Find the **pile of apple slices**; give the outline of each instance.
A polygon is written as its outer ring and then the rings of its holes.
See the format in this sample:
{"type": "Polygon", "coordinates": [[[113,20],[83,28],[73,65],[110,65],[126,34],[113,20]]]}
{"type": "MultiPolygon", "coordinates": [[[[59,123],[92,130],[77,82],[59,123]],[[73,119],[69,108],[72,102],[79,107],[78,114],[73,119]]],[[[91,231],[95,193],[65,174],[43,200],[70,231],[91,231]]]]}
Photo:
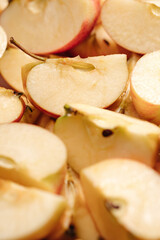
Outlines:
{"type": "Polygon", "coordinates": [[[159,0],[14,0],[0,0],[0,157],[0,240],[36,240],[40,239],[57,240],[160,240],[160,175],[160,161],[159,157],[160,139],[160,6],[159,0]]]}

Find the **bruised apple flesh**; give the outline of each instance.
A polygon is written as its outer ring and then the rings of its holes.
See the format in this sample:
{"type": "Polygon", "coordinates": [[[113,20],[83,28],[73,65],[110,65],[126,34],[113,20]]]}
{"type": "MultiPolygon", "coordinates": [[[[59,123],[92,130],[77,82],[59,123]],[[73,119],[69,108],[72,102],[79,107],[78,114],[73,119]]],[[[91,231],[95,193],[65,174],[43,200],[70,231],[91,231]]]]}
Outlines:
{"type": "Polygon", "coordinates": [[[27,186],[32,186],[56,192],[60,192],[63,185],[64,176],[65,172],[66,159],[67,155],[65,146],[59,138],[52,133],[44,129],[34,125],[22,123],[12,123],[0,125],[0,177],[14,181],[27,186]]]}
{"type": "Polygon", "coordinates": [[[104,239],[114,240],[118,239],[123,240],[129,240],[133,239],[137,240],[141,239],[146,240],[156,240],[160,239],[160,216],[159,212],[160,204],[160,176],[154,170],[143,164],[127,159],[112,159],[94,165],[85,169],[81,173],[81,180],[88,206],[96,224],[101,234],[104,239]]]}
{"type": "Polygon", "coordinates": [[[35,0],[30,1],[26,0],[13,0],[5,11],[2,12],[0,19],[0,23],[5,30],[7,34],[8,38],[13,37],[22,45],[28,50],[35,53],[39,54],[43,54],[55,52],[63,52],[69,49],[77,44],[87,36],[92,29],[95,23],[100,11],[100,4],[99,0],[81,0],[77,1],[69,0],[41,0],[43,1],[35,0]]]}
{"type": "Polygon", "coordinates": [[[95,163],[106,159],[119,157],[135,159],[136,160],[144,163],[152,167],[155,165],[156,159],[158,154],[160,129],[154,124],[127,116],[119,113],[82,104],[71,104],[66,106],[66,115],[57,120],[55,126],[55,132],[64,142],[68,150],[68,160],[70,165],[78,172],[82,169],[95,163]]]}
{"type": "Polygon", "coordinates": [[[122,54],[116,54],[107,56],[93,57],[82,59],[80,57],[72,58],[49,59],[39,65],[35,63],[26,65],[22,68],[22,75],[25,92],[32,104],[43,112],[48,114],[51,116],[56,117],[64,114],[64,105],[69,102],[82,103],[89,104],[98,107],[104,108],[110,105],[120,96],[124,89],[128,78],[128,72],[126,55],[122,54]]]}

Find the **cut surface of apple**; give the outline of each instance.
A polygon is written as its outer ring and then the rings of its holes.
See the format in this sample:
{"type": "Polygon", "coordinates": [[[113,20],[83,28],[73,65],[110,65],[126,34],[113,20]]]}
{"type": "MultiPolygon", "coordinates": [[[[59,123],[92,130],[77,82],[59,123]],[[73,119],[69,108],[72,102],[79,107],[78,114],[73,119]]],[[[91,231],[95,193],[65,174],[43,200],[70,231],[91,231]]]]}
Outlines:
{"type": "Polygon", "coordinates": [[[155,240],[160,239],[160,218],[159,211],[160,203],[158,200],[160,197],[160,176],[153,170],[143,164],[126,159],[112,159],[94,165],[83,170],[81,174],[81,179],[88,206],[100,232],[105,239],[113,240],[118,239],[125,240],[132,239],[155,240]]]}
{"type": "Polygon", "coordinates": [[[78,45],[71,49],[70,52],[72,56],[76,56],[78,55],[83,58],[91,57],[94,56],[107,55],[112,54],[116,54],[120,53],[120,50],[118,46],[108,35],[101,24],[97,24],[99,25],[96,25],[91,34],[82,42],[78,45]]]}
{"type": "MultiPolygon", "coordinates": [[[[159,50],[160,40],[160,20],[159,16],[152,11],[153,4],[148,3],[144,0],[108,0],[104,3],[101,14],[102,23],[105,29],[116,43],[125,48],[131,51],[143,54],[154,51],[159,50]]],[[[158,0],[154,2],[159,2],[158,0]]]]}
{"type": "Polygon", "coordinates": [[[9,39],[13,35],[17,41],[28,50],[35,53],[40,54],[44,54],[54,52],[62,52],[67,50],[77,44],[87,36],[92,29],[99,14],[100,10],[100,4],[99,0],[82,0],[78,1],[66,0],[54,0],[48,1],[30,0],[32,1],[24,0],[17,1],[13,0],[10,4],[8,8],[3,12],[0,18],[0,23],[4,28],[9,39]],[[21,22],[18,20],[21,19],[21,22]]]}
{"type": "Polygon", "coordinates": [[[101,109],[82,104],[73,104],[66,106],[67,114],[56,121],[55,128],[55,132],[64,142],[68,150],[68,162],[78,173],[82,169],[95,163],[106,159],[119,157],[126,158],[130,158],[144,163],[153,167],[155,164],[156,158],[158,154],[160,129],[155,125],[148,122],[129,117],[122,114],[113,112],[108,110],[101,109]]]}
{"type": "Polygon", "coordinates": [[[9,3],[9,1],[7,0],[1,0],[0,3],[0,13],[5,9],[6,9],[9,3]]]}
{"type": "Polygon", "coordinates": [[[25,109],[25,105],[24,101],[20,98],[11,90],[0,87],[0,123],[6,123],[20,121],[24,113],[25,109]]]}
{"type": "Polygon", "coordinates": [[[40,239],[48,235],[49,232],[56,227],[57,222],[63,213],[66,204],[64,198],[44,191],[32,188],[26,188],[12,182],[0,179],[0,232],[0,239],[10,240],[13,239],[21,240],[24,239],[29,239],[31,240],[40,239]]]}
{"type": "Polygon", "coordinates": [[[52,133],[44,129],[34,125],[22,123],[13,123],[7,124],[0,125],[0,136],[1,134],[0,143],[0,177],[7,179],[12,180],[21,184],[29,186],[33,186],[52,191],[59,192],[63,184],[64,179],[66,159],[67,155],[65,146],[59,138],[52,133]]]}
{"type": "Polygon", "coordinates": [[[75,206],[73,214],[73,224],[75,228],[75,231],[77,238],[85,240],[93,240],[102,239],[100,238],[100,234],[98,231],[94,221],[93,220],[91,215],[87,206],[86,200],[84,195],[81,183],[79,178],[76,174],[72,174],[72,180],[74,185],[76,196],[75,202],[75,206]]]}
{"type": "Polygon", "coordinates": [[[7,36],[5,32],[1,26],[0,27],[0,58],[1,58],[5,51],[7,46],[7,36]]]}
{"type": "Polygon", "coordinates": [[[160,55],[160,51],[155,51],[155,52],[147,54],[140,59],[137,63],[133,71],[131,78],[131,93],[133,102],[136,109],[140,116],[144,118],[157,124],[160,124],[160,86],[159,75],[160,55]]]}
{"type": "Polygon", "coordinates": [[[45,62],[34,67],[27,65],[23,67],[22,72],[25,92],[33,105],[52,116],[64,115],[64,105],[69,102],[84,103],[103,108],[113,103],[120,95],[122,93],[128,78],[128,70],[126,62],[126,55],[120,54],[115,55],[94,57],[84,59],[78,58],[50,59],[45,62]]]}
{"type": "Polygon", "coordinates": [[[0,60],[0,72],[3,77],[8,84],[14,89],[21,92],[24,92],[23,87],[21,73],[21,67],[26,64],[38,61],[29,56],[20,50],[16,48],[10,48],[6,50],[3,56],[0,60]]]}

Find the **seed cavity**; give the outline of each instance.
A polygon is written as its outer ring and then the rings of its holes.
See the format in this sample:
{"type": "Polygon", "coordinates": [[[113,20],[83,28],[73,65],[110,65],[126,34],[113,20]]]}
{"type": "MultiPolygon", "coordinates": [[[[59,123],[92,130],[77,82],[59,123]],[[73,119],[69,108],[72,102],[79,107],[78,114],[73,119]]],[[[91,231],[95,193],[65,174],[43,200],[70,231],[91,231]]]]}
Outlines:
{"type": "Polygon", "coordinates": [[[109,46],[110,45],[108,41],[105,39],[103,40],[105,44],[109,46]]]}
{"type": "Polygon", "coordinates": [[[113,203],[112,201],[106,200],[105,202],[105,206],[108,211],[116,210],[120,209],[120,205],[116,204],[118,203],[113,203]]]}
{"type": "Polygon", "coordinates": [[[102,133],[103,137],[108,137],[112,135],[113,133],[113,131],[109,129],[105,129],[105,131],[104,129],[102,133]]]}

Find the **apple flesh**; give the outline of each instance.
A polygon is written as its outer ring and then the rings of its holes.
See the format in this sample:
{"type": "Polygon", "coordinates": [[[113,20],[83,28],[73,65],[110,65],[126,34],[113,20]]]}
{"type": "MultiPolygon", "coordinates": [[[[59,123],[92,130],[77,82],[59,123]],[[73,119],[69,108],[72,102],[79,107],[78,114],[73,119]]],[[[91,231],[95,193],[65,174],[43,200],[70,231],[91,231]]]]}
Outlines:
{"type": "Polygon", "coordinates": [[[152,167],[155,165],[157,155],[158,155],[160,129],[155,125],[148,122],[126,116],[122,114],[103,109],[101,109],[82,104],[71,104],[71,105],[66,106],[67,114],[57,120],[55,126],[55,133],[60,137],[67,147],[68,153],[68,162],[77,172],[86,167],[106,159],[115,158],[117,157],[133,159],[146,164],[152,167]]]}
{"type": "Polygon", "coordinates": [[[91,34],[82,42],[81,43],[70,50],[70,54],[73,56],[77,56],[78,55],[83,58],[84,58],[103,55],[116,54],[120,53],[120,50],[118,46],[108,35],[101,24],[97,24],[99,25],[96,25],[91,34]]]}
{"type": "Polygon", "coordinates": [[[53,191],[58,193],[61,191],[63,184],[65,171],[67,154],[66,149],[64,145],[60,139],[52,133],[44,129],[34,125],[22,123],[12,123],[10,124],[6,124],[0,125],[0,177],[2,178],[11,180],[19,183],[23,185],[37,187],[50,191],[53,191]]]}
{"type": "Polygon", "coordinates": [[[0,235],[0,239],[10,240],[13,239],[21,240],[24,239],[31,239],[29,240],[41,239],[47,236],[51,230],[55,228],[59,220],[65,209],[66,204],[64,198],[44,191],[32,188],[26,188],[12,182],[0,179],[0,229],[1,227],[0,235]]]}
{"type": "Polygon", "coordinates": [[[72,222],[75,228],[75,231],[77,238],[85,240],[95,240],[100,239],[100,235],[89,211],[83,191],[79,177],[75,174],[74,175],[73,173],[72,180],[74,184],[76,194],[75,205],[73,215],[73,222],[72,222]]]}
{"type": "Polygon", "coordinates": [[[8,38],[14,36],[17,41],[29,51],[33,52],[37,54],[45,54],[55,52],[63,52],[71,48],[77,44],[85,38],[89,33],[92,29],[99,15],[100,9],[100,4],[99,0],[82,0],[78,1],[66,0],[36,1],[38,0],[29,1],[23,0],[17,1],[15,0],[10,3],[8,8],[2,13],[0,19],[0,23],[4,28],[7,34],[8,38]],[[21,24],[19,23],[19,19],[21,19],[21,24]]]}
{"type": "Polygon", "coordinates": [[[3,56],[0,60],[0,72],[5,81],[14,89],[17,91],[22,92],[24,92],[23,87],[22,79],[21,74],[21,69],[23,65],[38,61],[29,56],[20,50],[16,48],[10,48],[6,50],[3,56]]]}
{"type": "Polygon", "coordinates": [[[0,87],[0,124],[3,123],[16,122],[20,121],[24,113],[25,109],[25,105],[24,101],[15,94],[13,90],[7,89],[0,87]]]}
{"type": "Polygon", "coordinates": [[[107,0],[103,5],[101,15],[102,24],[104,28],[115,42],[121,46],[131,51],[143,54],[158,50],[159,50],[160,40],[160,19],[152,10],[152,4],[145,2],[147,1],[123,0],[107,0]]]}
{"type": "Polygon", "coordinates": [[[39,64],[35,66],[31,64],[24,66],[22,70],[23,81],[25,92],[32,104],[40,110],[48,114],[53,117],[56,117],[64,114],[64,110],[63,106],[68,102],[84,103],[103,108],[112,104],[122,93],[128,78],[128,71],[126,59],[126,55],[116,54],[114,55],[104,56],[82,59],[78,57],[74,58],[48,59],[45,63],[39,64]]]}
{"type": "Polygon", "coordinates": [[[9,2],[8,0],[1,0],[0,3],[0,13],[5,10],[8,6],[9,2]]]}
{"type": "Polygon", "coordinates": [[[6,49],[7,45],[7,36],[5,32],[1,26],[0,27],[0,59],[2,57],[6,49]]]}
{"type": "Polygon", "coordinates": [[[81,180],[88,206],[100,232],[105,239],[113,240],[118,239],[125,240],[132,239],[155,240],[160,239],[160,217],[159,212],[160,202],[156,200],[160,198],[160,176],[155,171],[141,163],[127,159],[113,159],[111,160],[107,160],[85,169],[81,173],[81,180]]]}
{"type": "Polygon", "coordinates": [[[153,122],[159,125],[160,123],[160,96],[159,98],[160,92],[159,72],[160,56],[160,51],[155,51],[155,52],[147,54],[140,59],[137,63],[133,71],[131,79],[131,93],[133,102],[136,109],[139,115],[143,118],[153,122]]]}
{"type": "Polygon", "coordinates": [[[126,115],[137,118],[141,118],[140,117],[135,108],[133,104],[132,98],[131,96],[131,92],[130,81],[133,70],[137,62],[140,58],[140,55],[133,53],[130,58],[129,57],[128,64],[129,76],[128,81],[126,85],[126,87],[124,91],[121,95],[116,101],[116,102],[111,105],[108,109],[114,111],[125,114],[126,115]]]}

